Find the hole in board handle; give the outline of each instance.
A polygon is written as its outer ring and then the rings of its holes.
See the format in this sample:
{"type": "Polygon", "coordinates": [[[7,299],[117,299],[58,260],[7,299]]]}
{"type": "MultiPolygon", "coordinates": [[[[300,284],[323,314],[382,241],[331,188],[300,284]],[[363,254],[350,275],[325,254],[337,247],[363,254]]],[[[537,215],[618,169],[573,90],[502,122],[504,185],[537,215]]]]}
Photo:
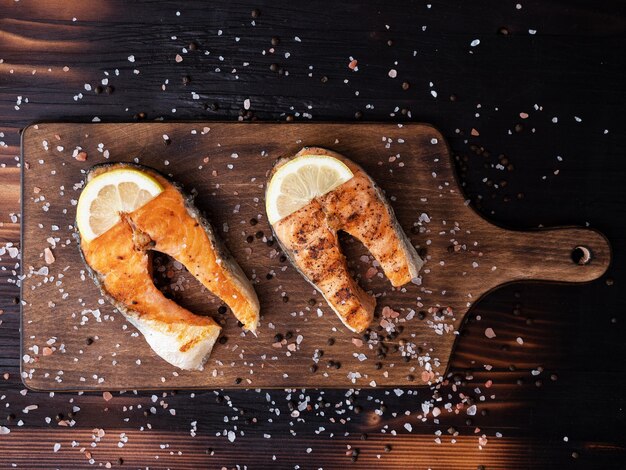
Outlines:
{"type": "Polygon", "coordinates": [[[590,249],[584,246],[577,246],[572,250],[571,254],[571,258],[574,263],[580,265],[588,265],[592,258],[590,249]]]}

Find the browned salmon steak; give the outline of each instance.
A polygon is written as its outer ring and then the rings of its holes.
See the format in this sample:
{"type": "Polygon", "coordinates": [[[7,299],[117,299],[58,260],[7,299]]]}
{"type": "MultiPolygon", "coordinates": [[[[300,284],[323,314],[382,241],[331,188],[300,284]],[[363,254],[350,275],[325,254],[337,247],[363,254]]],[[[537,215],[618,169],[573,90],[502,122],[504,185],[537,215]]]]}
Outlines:
{"type": "MultiPolygon", "coordinates": [[[[349,274],[345,258],[340,249],[337,232],[343,230],[363,243],[378,262],[393,286],[401,286],[416,279],[423,263],[397,221],[392,208],[380,189],[361,167],[338,153],[320,148],[308,147],[303,149],[292,158],[279,160],[270,174],[268,189],[283,165],[313,156],[331,157],[343,163],[353,175],[334,189],[314,197],[302,207],[281,219],[273,222],[272,227],[280,244],[294,265],[315,288],[322,293],[330,306],[349,329],[360,333],[367,328],[373,317],[376,302],[374,297],[366,293],[349,274]]],[[[303,173],[310,176],[315,169],[307,169],[304,162],[303,173]]]]}

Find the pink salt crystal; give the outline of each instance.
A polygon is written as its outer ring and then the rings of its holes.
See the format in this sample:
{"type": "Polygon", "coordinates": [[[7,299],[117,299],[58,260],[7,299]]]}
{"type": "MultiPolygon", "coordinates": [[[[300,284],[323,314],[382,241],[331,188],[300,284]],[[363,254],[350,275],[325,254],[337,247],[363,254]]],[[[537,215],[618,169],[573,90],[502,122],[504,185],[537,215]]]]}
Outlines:
{"type": "Polygon", "coordinates": [[[49,347],[44,347],[43,350],[43,356],[49,356],[53,354],[53,350],[49,347]]]}
{"type": "Polygon", "coordinates": [[[83,162],[87,160],[88,156],[87,152],[83,151],[82,151],[78,153],[75,158],[78,162],[79,161],[83,162]]]}
{"type": "Polygon", "coordinates": [[[281,348],[282,346],[281,342],[274,342],[272,345],[272,347],[277,348],[281,348]]]}
{"type": "Polygon", "coordinates": [[[183,57],[179,54],[178,53],[175,57],[175,61],[178,63],[182,62],[183,61],[183,57]]]}
{"type": "Polygon", "coordinates": [[[524,112],[520,112],[519,116],[523,119],[527,119],[529,116],[528,114],[524,112]]]}
{"type": "Polygon", "coordinates": [[[112,398],[112,394],[110,392],[106,391],[107,392],[103,392],[103,399],[106,401],[110,401],[112,398]]]}
{"type": "Polygon", "coordinates": [[[44,250],[44,257],[45,261],[47,264],[51,264],[55,262],[55,258],[50,248],[46,247],[44,250]]]}
{"type": "Polygon", "coordinates": [[[484,333],[487,338],[491,339],[497,336],[492,328],[486,328],[484,333]]]}
{"type": "Polygon", "coordinates": [[[35,194],[39,194],[41,190],[41,188],[37,187],[35,187],[34,186],[33,191],[35,194]]]}
{"type": "Polygon", "coordinates": [[[430,373],[427,371],[423,371],[421,374],[422,381],[426,383],[430,380],[430,373]]]}
{"type": "Polygon", "coordinates": [[[370,279],[374,277],[378,272],[377,268],[371,267],[366,271],[365,277],[366,279],[370,279]]]}
{"type": "Polygon", "coordinates": [[[352,343],[357,347],[362,347],[363,345],[363,340],[362,340],[359,338],[352,338],[352,343]]]}
{"type": "Polygon", "coordinates": [[[479,131],[474,128],[472,128],[471,131],[471,135],[474,136],[480,136],[479,131]]]}
{"type": "Polygon", "coordinates": [[[296,347],[297,348],[295,343],[290,343],[287,347],[288,350],[293,352],[296,351],[296,347]]]}
{"type": "Polygon", "coordinates": [[[358,61],[355,59],[351,61],[348,66],[351,70],[355,70],[358,64],[358,61]]]}

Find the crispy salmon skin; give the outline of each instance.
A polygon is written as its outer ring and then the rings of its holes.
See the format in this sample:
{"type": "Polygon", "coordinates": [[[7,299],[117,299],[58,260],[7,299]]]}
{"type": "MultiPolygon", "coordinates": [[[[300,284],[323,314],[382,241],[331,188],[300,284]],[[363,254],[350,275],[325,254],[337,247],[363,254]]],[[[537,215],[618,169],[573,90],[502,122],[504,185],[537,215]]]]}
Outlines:
{"type": "MultiPolygon", "coordinates": [[[[393,286],[402,286],[416,279],[423,263],[397,221],[392,208],[379,188],[360,166],[338,153],[318,147],[305,147],[292,158],[310,155],[330,156],[343,162],[353,173],[353,177],[341,185],[321,196],[316,197],[303,207],[273,224],[272,228],[281,246],[297,270],[321,293],[344,324],[353,332],[362,332],[368,327],[372,320],[376,303],[374,297],[366,293],[349,274],[345,258],[339,246],[337,231],[343,230],[362,242],[378,262],[393,286]]],[[[269,181],[274,176],[280,167],[292,159],[286,158],[279,160],[270,174],[269,181]]]]}
{"type": "Polygon", "coordinates": [[[163,191],[143,206],[130,213],[122,214],[119,223],[89,242],[78,234],[80,251],[92,277],[105,297],[141,332],[154,351],[169,363],[183,369],[200,369],[209,355],[221,329],[219,325],[209,317],[195,315],[164,296],[153,283],[151,264],[151,250],[160,251],[177,260],[211,292],[223,300],[246,329],[255,332],[259,319],[259,302],[253,287],[239,266],[215,235],[210,225],[194,205],[191,197],[185,195],[179,186],[150,168],[127,163],[97,165],[87,172],[86,182],[105,172],[121,168],[130,168],[147,173],[163,187],[163,191]]]}

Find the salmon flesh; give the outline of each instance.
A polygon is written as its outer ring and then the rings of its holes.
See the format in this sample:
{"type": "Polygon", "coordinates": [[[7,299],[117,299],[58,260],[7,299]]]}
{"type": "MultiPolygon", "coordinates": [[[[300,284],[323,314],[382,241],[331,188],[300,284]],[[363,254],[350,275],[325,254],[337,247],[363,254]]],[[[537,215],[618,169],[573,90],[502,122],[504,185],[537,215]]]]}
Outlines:
{"type": "Polygon", "coordinates": [[[156,179],[165,190],[134,212],[121,214],[121,221],[90,242],[80,237],[80,251],[92,277],[104,296],[141,332],[155,353],[171,364],[182,369],[200,369],[208,357],[221,330],[220,326],[210,317],[195,315],[166,297],[154,284],[152,276],[151,250],[162,252],[177,260],[212,293],[228,305],[235,316],[247,330],[255,332],[259,319],[259,301],[251,284],[239,266],[216,236],[210,225],[193,204],[192,198],[184,194],[180,187],[157,172],[146,167],[125,163],[97,165],[88,171],[87,182],[104,172],[126,167],[142,171],[156,179]]]}
{"type": "MultiPolygon", "coordinates": [[[[363,332],[372,321],[376,302],[374,297],[366,293],[349,274],[346,261],[339,244],[337,232],[343,230],[357,239],[366,247],[378,262],[393,286],[401,286],[417,279],[423,262],[410,242],[396,219],[393,210],[380,189],[361,167],[338,153],[315,147],[305,147],[292,158],[307,155],[328,155],[341,161],[353,172],[353,177],[333,190],[312,200],[308,204],[273,224],[273,230],[283,250],[297,269],[324,297],[330,306],[349,329],[355,332],[363,332]]],[[[270,175],[270,181],[276,170],[291,159],[285,158],[278,161],[270,175]]]]}

